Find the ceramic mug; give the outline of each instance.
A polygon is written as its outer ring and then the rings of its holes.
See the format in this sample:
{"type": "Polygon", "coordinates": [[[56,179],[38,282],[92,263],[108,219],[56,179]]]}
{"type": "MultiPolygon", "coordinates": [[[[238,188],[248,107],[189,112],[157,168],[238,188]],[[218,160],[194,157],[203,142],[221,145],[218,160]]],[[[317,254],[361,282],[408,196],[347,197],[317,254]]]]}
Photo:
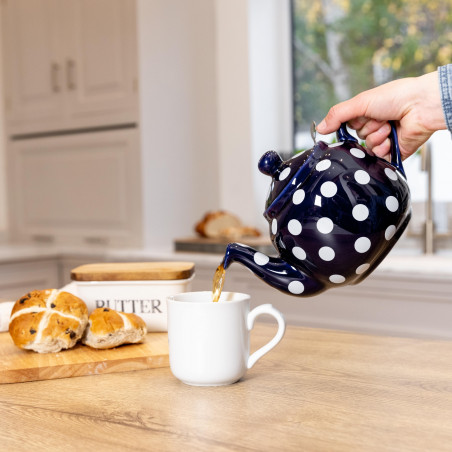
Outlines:
{"type": "Polygon", "coordinates": [[[200,386],[217,386],[231,384],[238,381],[260,358],[278,344],[285,332],[285,322],[281,313],[269,304],[263,304],[250,311],[250,295],[231,292],[223,292],[218,302],[212,302],[212,292],[204,292],[189,292],[171,296],[167,300],[169,353],[170,367],[174,376],[186,384],[200,386]],[[250,334],[256,318],[262,314],[269,314],[278,321],[278,329],[276,335],[265,345],[250,355],[250,334]]]}

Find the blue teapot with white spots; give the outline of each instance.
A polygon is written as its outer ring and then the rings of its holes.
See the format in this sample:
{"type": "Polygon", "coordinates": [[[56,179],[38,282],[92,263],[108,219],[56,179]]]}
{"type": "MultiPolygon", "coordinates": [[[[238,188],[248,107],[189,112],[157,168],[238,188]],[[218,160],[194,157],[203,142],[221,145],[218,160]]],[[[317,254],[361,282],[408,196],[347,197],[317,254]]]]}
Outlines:
{"type": "Polygon", "coordinates": [[[330,145],[319,140],[312,148],[284,162],[275,151],[269,151],[261,157],[258,166],[261,172],[272,177],[272,181],[264,215],[268,221],[272,242],[280,257],[271,257],[242,244],[230,243],[227,247],[223,264],[225,269],[233,262],[240,262],[266,283],[288,294],[306,297],[318,294],[329,288],[361,282],[377,267],[393,247],[405,229],[411,217],[410,192],[402,164],[395,126],[391,122],[391,163],[378,157],[361,145],[347,130],[344,123],[336,133],[338,142],[330,145]]]}

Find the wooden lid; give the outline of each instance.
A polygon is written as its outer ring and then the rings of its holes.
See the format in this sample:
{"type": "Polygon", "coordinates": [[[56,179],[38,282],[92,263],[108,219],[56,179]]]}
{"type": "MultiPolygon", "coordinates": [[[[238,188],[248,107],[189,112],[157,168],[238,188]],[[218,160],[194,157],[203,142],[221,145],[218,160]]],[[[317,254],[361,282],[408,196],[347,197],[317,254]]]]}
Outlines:
{"type": "Polygon", "coordinates": [[[188,262],[136,262],[132,263],[98,263],[83,265],[73,269],[71,272],[71,279],[75,281],[125,281],[148,280],[170,280],[189,279],[194,273],[194,263],[188,262]]]}

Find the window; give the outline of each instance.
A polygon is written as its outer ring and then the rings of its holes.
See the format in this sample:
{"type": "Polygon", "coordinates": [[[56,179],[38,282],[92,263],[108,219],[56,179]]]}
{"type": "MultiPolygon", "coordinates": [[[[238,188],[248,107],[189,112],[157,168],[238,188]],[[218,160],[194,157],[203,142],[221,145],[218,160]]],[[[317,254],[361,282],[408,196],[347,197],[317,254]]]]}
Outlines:
{"type": "MultiPolygon", "coordinates": [[[[294,125],[294,142],[297,149],[312,147],[309,131],[312,120],[320,121],[331,106],[360,92],[394,79],[418,75],[436,70],[437,66],[452,63],[452,0],[381,0],[377,2],[369,0],[292,0],[293,34],[294,125]]],[[[441,170],[452,163],[444,164],[444,159],[452,159],[452,149],[449,133],[440,134],[431,141],[433,162],[441,159],[442,164],[433,164],[434,178],[433,193],[438,209],[435,209],[437,229],[447,229],[449,221],[447,211],[452,191],[447,174],[442,175],[441,170]]],[[[412,193],[414,213],[412,222],[415,228],[424,212],[416,213],[416,208],[424,210],[427,190],[426,175],[422,172],[419,157],[412,157],[404,163],[412,193]]]]}

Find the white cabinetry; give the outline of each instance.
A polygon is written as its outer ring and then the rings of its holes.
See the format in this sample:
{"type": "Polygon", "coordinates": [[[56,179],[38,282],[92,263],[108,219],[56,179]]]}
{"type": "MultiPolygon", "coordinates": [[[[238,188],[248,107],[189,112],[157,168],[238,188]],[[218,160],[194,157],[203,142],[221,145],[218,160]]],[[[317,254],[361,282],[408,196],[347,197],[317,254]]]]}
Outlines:
{"type": "Polygon", "coordinates": [[[141,170],[138,122],[136,4],[135,0],[3,0],[2,9],[4,53],[7,148],[7,173],[11,239],[24,241],[35,240],[62,243],[138,246],[142,241],[141,170]]]}
{"type": "Polygon", "coordinates": [[[9,188],[12,225],[11,232],[15,240],[35,239],[66,243],[104,244],[122,246],[126,244],[139,245],[142,236],[141,196],[139,140],[137,129],[120,130],[12,141],[9,147],[9,188]]]}
{"type": "Polygon", "coordinates": [[[15,238],[68,239],[64,243],[72,244],[78,239],[99,243],[105,238],[109,245],[119,244],[170,247],[174,238],[187,234],[206,209],[221,205],[219,188],[216,78],[215,3],[205,0],[187,1],[143,0],[0,0],[4,52],[7,153],[9,185],[7,191],[10,210],[8,233],[15,238]],[[113,145],[113,155],[107,157],[108,149],[92,152],[89,135],[116,133],[127,128],[141,135],[135,140],[136,150],[125,144],[126,156],[113,145]],[[84,134],[86,149],[76,140],[84,134]],[[134,195],[137,184],[141,187],[140,196],[134,195]],[[97,172],[97,184],[94,183],[93,167],[97,172]],[[112,174],[120,174],[114,183],[112,174]],[[45,139],[49,149],[42,148],[45,139]],[[45,176],[39,177],[38,168],[45,176]]]}
{"type": "Polygon", "coordinates": [[[9,263],[0,263],[0,298],[14,301],[31,290],[39,289],[55,288],[59,288],[59,274],[58,259],[50,259],[28,260],[28,261],[9,263]]]}
{"type": "Polygon", "coordinates": [[[3,20],[5,51],[5,81],[7,124],[7,135],[17,135],[78,128],[85,128],[136,122],[138,116],[136,18],[135,1],[126,0],[4,0],[3,20]]]}

